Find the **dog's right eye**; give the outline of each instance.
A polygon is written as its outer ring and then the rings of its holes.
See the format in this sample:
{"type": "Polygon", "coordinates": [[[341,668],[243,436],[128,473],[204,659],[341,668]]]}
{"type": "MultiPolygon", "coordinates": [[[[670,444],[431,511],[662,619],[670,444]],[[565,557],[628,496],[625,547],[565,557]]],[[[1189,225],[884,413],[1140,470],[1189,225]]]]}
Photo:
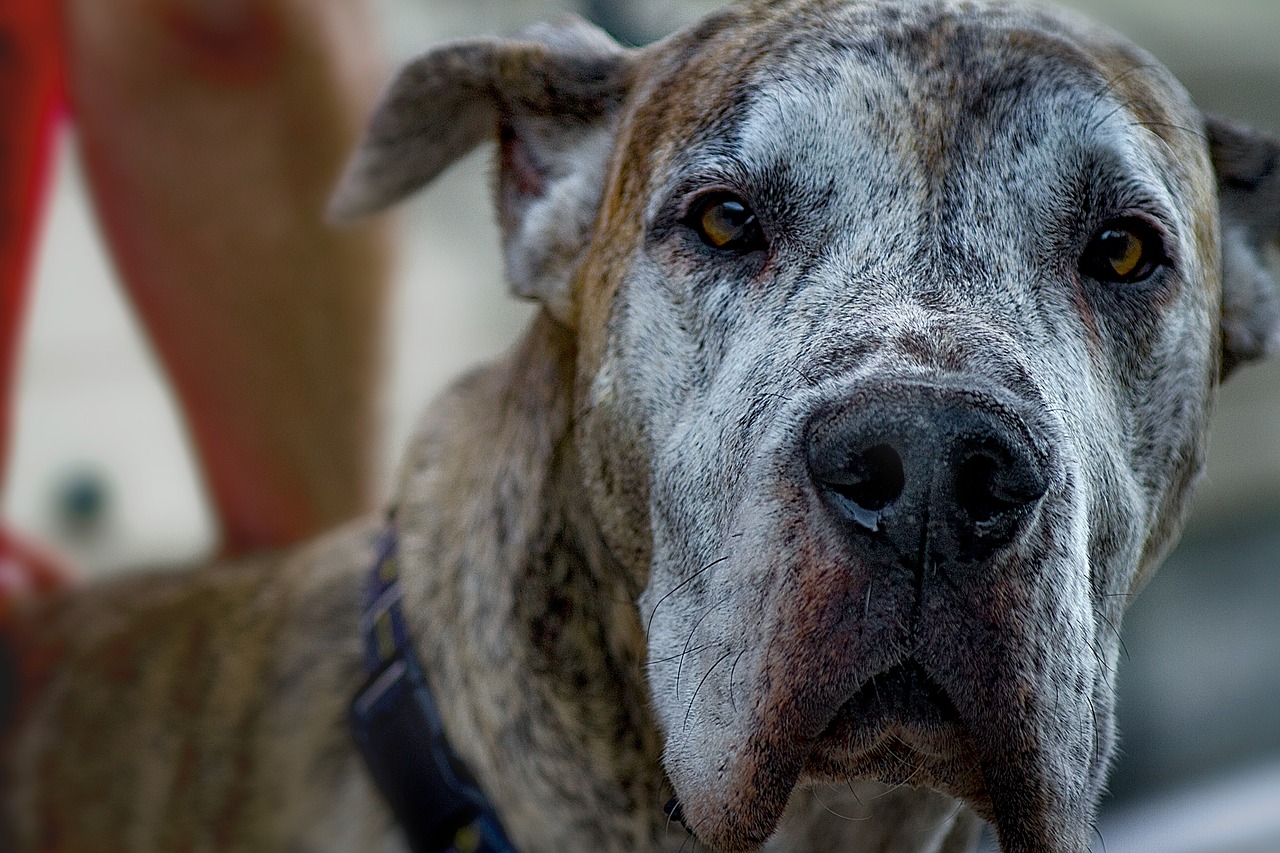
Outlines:
{"type": "Polygon", "coordinates": [[[703,198],[695,204],[685,221],[698,235],[705,244],[715,249],[745,253],[764,248],[764,236],[754,212],[738,197],[729,193],[716,193],[703,198]]]}

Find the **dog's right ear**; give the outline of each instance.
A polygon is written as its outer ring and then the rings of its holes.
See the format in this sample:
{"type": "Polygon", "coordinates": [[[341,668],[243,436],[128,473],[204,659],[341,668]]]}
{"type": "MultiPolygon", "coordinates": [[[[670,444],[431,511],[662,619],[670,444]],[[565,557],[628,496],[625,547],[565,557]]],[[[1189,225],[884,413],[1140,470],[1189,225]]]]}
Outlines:
{"type": "Polygon", "coordinates": [[[330,204],[330,217],[342,221],[377,212],[419,189],[484,140],[498,140],[501,144],[497,198],[509,282],[517,295],[541,300],[557,318],[572,321],[568,280],[588,240],[601,195],[617,117],[630,85],[633,53],[622,48],[603,31],[572,15],[552,24],[536,25],[513,39],[476,39],[444,44],[404,66],[381,100],[330,204]]]}

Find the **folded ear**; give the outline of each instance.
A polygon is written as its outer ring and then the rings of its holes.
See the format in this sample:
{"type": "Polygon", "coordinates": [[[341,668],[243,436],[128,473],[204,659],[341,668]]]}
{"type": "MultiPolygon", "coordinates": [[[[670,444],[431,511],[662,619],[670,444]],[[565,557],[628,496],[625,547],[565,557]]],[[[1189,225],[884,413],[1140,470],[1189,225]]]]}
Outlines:
{"type": "Polygon", "coordinates": [[[1280,351],[1280,285],[1277,281],[1277,250],[1280,246],[1280,140],[1238,124],[1210,115],[1206,121],[1212,158],[1218,177],[1221,216],[1223,264],[1223,351],[1222,373],[1224,377],[1241,363],[1280,351]]]}
{"type": "Polygon", "coordinates": [[[330,216],[345,221],[384,209],[423,186],[484,140],[500,141],[497,200],[509,282],[516,295],[541,300],[561,321],[572,322],[568,280],[589,238],[601,195],[618,113],[630,85],[632,55],[603,32],[575,16],[528,29],[514,39],[474,39],[445,44],[413,60],[401,70],[381,100],[331,202],[330,216]]]}

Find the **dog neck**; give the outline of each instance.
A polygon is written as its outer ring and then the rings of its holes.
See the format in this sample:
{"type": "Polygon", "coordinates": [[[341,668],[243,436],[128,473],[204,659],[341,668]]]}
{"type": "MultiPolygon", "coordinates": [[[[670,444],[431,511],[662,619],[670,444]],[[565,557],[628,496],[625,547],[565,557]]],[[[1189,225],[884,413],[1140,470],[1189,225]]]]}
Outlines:
{"type": "Polygon", "coordinates": [[[643,642],[635,602],[638,591],[610,557],[584,515],[571,438],[574,350],[572,334],[544,315],[508,357],[463,379],[435,403],[416,437],[401,480],[397,512],[407,612],[451,741],[499,809],[520,849],[654,849],[653,836],[667,821],[660,808],[670,795],[661,771],[660,742],[644,693],[643,642]],[[521,758],[531,754],[550,757],[535,766],[521,758]],[[461,503],[457,495],[483,496],[461,503]]]}

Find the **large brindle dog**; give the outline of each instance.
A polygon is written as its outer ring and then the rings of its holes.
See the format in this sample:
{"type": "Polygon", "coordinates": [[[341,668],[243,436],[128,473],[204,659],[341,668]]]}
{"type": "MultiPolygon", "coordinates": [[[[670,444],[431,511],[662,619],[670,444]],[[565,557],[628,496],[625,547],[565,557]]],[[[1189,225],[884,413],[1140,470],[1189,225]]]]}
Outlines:
{"type": "MultiPolygon", "coordinates": [[[[1076,853],[1088,847],[1113,745],[1114,684],[1121,613],[1174,543],[1201,463],[1215,387],[1234,366],[1276,348],[1280,299],[1263,261],[1280,234],[1280,145],[1199,111],[1159,63],[1115,34],[1053,10],[1000,1],[762,0],[734,6],[652,47],[627,51],[576,19],[534,29],[515,40],[480,39],[444,45],[408,65],[386,95],[334,201],[340,216],[373,213],[417,189],[478,143],[497,140],[497,202],[511,288],[543,308],[510,356],[463,379],[432,406],[411,447],[394,499],[404,611],[451,743],[521,851],[817,850],[962,851],[989,820],[1004,851],[1076,853]]],[[[33,611],[18,640],[29,668],[52,661],[11,710],[2,768],[5,850],[361,850],[398,848],[404,838],[351,741],[347,711],[362,676],[361,594],[381,520],[369,520],[285,556],[98,585],[33,611]]]]}

